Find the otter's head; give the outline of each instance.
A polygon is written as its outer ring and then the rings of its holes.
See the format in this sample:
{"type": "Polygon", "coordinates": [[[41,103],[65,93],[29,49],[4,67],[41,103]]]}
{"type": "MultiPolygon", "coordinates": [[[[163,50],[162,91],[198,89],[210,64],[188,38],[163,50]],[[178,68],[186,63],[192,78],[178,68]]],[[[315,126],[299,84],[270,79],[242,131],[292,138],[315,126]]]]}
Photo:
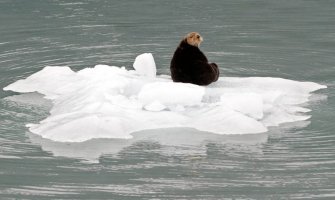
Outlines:
{"type": "Polygon", "coordinates": [[[199,47],[201,42],[203,41],[203,39],[199,33],[195,32],[191,32],[187,34],[184,38],[185,41],[190,45],[197,47],[199,47]]]}

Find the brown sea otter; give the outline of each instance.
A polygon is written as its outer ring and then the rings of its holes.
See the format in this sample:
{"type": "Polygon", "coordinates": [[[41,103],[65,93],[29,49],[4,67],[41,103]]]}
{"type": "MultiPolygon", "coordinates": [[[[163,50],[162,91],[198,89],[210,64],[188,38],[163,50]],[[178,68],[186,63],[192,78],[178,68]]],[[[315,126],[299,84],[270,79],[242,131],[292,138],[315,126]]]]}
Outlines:
{"type": "Polygon", "coordinates": [[[180,43],[175,52],[171,61],[170,69],[171,71],[171,76],[174,82],[178,82],[191,83],[199,85],[208,85],[213,82],[217,81],[219,77],[219,71],[218,66],[214,63],[209,63],[205,55],[200,51],[199,46],[203,39],[198,32],[192,32],[188,33],[180,43]]]}

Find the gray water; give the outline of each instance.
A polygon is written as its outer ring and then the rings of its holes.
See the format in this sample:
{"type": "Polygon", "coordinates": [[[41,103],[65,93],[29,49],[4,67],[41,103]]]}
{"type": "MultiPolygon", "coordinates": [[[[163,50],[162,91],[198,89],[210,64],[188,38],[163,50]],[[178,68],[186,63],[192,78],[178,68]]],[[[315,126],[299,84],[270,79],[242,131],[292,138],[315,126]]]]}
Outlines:
{"type": "Polygon", "coordinates": [[[307,106],[311,111],[312,118],[307,121],[286,124],[271,128],[267,133],[250,135],[228,136],[217,136],[188,129],[176,129],[144,131],[131,140],[92,140],[81,143],[59,143],[50,141],[28,132],[24,124],[37,122],[47,116],[51,105],[36,94],[19,95],[11,92],[0,91],[0,199],[309,199],[335,199],[335,134],[334,130],[335,94],[335,0],[222,0],[202,1],[198,0],[170,1],[148,0],[144,1],[70,0],[0,0],[0,88],[40,70],[45,66],[70,66],[74,71],[100,64],[131,67],[135,57],[139,54],[147,52],[153,53],[160,74],[169,74],[169,62],[182,36],[191,31],[199,31],[205,39],[201,47],[210,61],[218,63],[222,76],[238,77],[263,76],[278,77],[301,81],[311,81],[326,85],[327,89],[317,92],[307,106]]]}

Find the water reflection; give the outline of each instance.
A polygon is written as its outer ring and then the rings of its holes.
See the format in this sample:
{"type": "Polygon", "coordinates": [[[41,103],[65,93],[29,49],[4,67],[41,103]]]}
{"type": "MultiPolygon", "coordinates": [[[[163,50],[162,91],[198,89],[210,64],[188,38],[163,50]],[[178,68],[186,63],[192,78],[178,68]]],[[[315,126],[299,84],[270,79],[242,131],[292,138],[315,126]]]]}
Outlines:
{"type": "Polygon", "coordinates": [[[269,135],[265,133],[260,134],[236,135],[218,135],[186,128],[171,128],[169,129],[150,130],[133,133],[134,138],[129,140],[121,139],[95,139],[79,143],[66,143],[56,142],[46,139],[44,139],[37,135],[27,132],[28,135],[32,143],[40,145],[44,151],[50,152],[55,156],[60,156],[72,158],[79,158],[89,162],[99,162],[99,157],[106,154],[110,156],[119,156],[119,153],[130,149],[130,151],[144,151],[154,145],[156,144],[155,151],[158,151],[160,155],[168,156],[173,155],[183,155],[192,156],[207,155],[208,145],[221,145],[228,144],[231,146],[242,146],[246,152],[260,152],[259,146],[254,145],[259,144],[266,143],[269,135]],[[136,148],[137,146],[141,146],[141,148],[136,148]]]}

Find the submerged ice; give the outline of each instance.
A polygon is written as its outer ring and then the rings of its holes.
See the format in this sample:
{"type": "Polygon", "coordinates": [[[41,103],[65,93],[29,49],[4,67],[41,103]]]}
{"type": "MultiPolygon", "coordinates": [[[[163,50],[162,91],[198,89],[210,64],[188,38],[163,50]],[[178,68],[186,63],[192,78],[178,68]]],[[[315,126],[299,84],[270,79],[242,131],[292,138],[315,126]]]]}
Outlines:
{"type": "Polygon", "coordinates": [[[53,106],[48,117],[37,124],[28,124],[29,130],[34,133],[51,140],[63,142],[80,142],[96,138],[120,138],[124,139],[131,138],[131,134],[142,130],[179,127],[186,127],[219,134],[238,134],[266,132],[268,126],[276,126],[282,123],[305,120],[309,118],[309,110],[301,105],[307,102],[312,92],[326,87],[312,82],[300,82],[278,78],[262,77],[239,78],[221,77],[217,82],[205,87],[183,83],[175,83],[166,76],[156,76],[156,67],[152,54],[142,54],[136,58],[133,66],[135,70],[129,70],[113,66],[98,65],[93,68],[86,68],[77,72],[72,71],[69,67],[47,67],[25,79],[16,82],[3,89],[22,93],[33,92],[41,93],[46,98],[52,100],[53,106]]]}

